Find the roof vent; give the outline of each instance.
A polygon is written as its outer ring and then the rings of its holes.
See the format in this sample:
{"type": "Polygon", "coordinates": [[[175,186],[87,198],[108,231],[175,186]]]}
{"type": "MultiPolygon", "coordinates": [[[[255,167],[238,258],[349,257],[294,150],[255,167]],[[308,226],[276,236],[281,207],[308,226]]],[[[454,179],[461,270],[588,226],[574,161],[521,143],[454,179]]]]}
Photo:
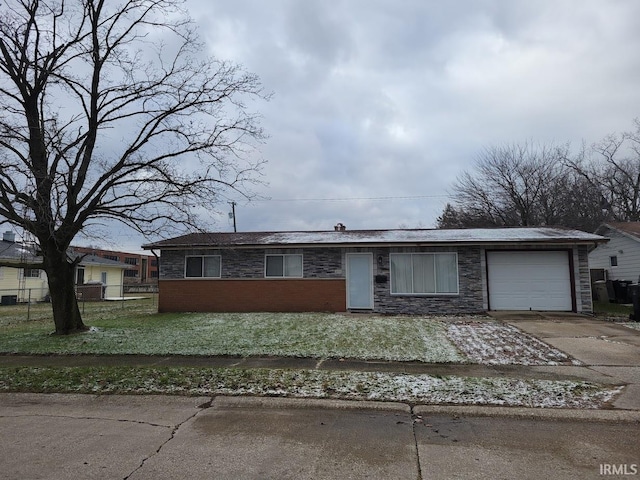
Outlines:
{"type": "Polygon", "coordinates": [[[15,233],[11,231],[7,231],[3,233],[3,241],[13,243],[15,243],[15,233]]]}
{"type": "Polygon", "coordinates": [[[339,223],[335,225],[334,228],[335,231],[339,231],[341,232],[346,231],[346,227],[344,224],[340,223],[339,223]]]}

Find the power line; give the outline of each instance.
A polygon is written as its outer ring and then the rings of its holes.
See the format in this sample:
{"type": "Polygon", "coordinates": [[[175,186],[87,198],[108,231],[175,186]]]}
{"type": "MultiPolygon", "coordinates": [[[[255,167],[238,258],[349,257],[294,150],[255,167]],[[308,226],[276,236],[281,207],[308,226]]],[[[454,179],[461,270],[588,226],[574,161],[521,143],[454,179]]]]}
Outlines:
{"type": "Polygon", "coordinates": [[[302,202],[306,201],[311,202],[337,202],[359,200],[397,200],[439,198],[451,198],[451,196],[446,194],[441,194],[439,195],[402,196],[369,197],[355,197],[333,198],[301,198],[279,199],[270,198],[264,199],[252,199],[252,202],[302,202]]]}

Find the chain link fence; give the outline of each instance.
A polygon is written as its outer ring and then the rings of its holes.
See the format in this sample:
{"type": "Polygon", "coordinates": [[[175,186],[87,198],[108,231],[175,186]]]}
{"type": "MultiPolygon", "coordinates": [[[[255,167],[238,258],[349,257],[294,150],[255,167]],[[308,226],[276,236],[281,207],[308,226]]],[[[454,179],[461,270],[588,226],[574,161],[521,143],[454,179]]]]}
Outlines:
{"type": "MultiPolygon", "coordinates": [[[[47,287],[31,288],[0,289],[0,325],[17,321],[37,320],[51,315],[50,295],[47,287]]],[[[101,311],[113,309],[125,309],[130,300],[150,300],[151,306],[155,308],[158,303],[157,287],[144,292],[122,293],[122,286],[118,285],[109,286],[98,283],[76,286],[76,295],[81,312],[94,309],[99,305],[101,311]]]]}

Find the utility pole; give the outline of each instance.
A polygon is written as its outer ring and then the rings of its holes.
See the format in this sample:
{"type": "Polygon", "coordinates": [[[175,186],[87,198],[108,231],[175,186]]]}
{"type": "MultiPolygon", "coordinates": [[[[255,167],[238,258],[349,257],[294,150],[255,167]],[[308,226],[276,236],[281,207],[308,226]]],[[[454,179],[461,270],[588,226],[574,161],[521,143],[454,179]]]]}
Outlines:
{"type": "Polygon", "coordinates": [[[228,215],[232,218],[233,218],[233,223],[234,233],[237,232],[236,223],[236,217],[235,210],[236,202],[234,201],[230,202],[229,202],[232,208],[232,212],[228,215]]]}

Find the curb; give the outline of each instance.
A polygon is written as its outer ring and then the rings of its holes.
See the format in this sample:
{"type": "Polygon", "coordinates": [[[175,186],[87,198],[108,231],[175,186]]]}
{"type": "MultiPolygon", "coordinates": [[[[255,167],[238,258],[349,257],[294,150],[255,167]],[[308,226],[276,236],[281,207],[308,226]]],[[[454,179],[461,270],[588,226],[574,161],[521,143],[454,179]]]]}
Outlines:
{"type": "Polygon", "coordinates": [[[586,409],[535,408],[507,407],[463,406],[418,405],[414,407],[413,412],[420,415],[444,415],[495,417],[521,419],[586,421],[599,422],[629,422],[636,423],[640,422],[640,411],[632,410],[608,410],[586,409]]]}
{"type": "Polygon", "coordinates": [[[407,404],[396,402],[355,401],[347,400],[319,399],[304,399],[272,397],[215,396],[210,407],[235,408],[262,408],[285,409],[326,409],[349,410],[365,410],[397,412],[411,414],[411,407],[407,404]]]}
{"type": "Polygon", "coordinates": [[[493,417],[525,419],[590,421],[603,422],[640,422],[640,411],[630,410],[565,409],[508,407],[466,406],[416,405],[412,407],[408,404],[397,402],[384,402],[320,399],[304,399],[269,397],[215,396],[211,403],[211,407],[234,408],[310,409],[366,410],[371,411],[385,411],[421,415],[443,415],[493,417]]]}

